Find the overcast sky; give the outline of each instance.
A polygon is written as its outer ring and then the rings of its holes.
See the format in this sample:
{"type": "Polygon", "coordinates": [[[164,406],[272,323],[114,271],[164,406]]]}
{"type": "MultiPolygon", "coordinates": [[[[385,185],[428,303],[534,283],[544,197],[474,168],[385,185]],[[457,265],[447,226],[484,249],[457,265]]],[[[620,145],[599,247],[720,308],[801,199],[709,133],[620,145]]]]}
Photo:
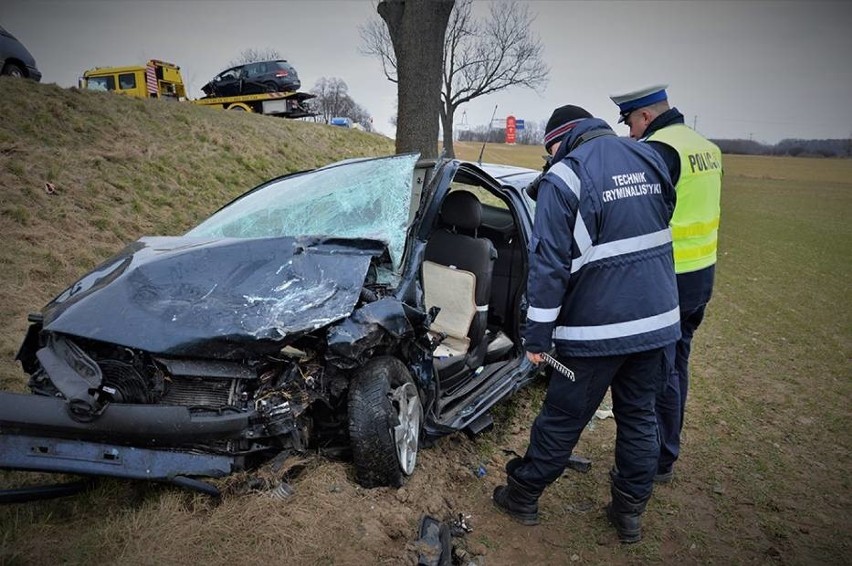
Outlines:
{"type": "MultiPolygon", "coordinates": [[[[607,95],[657,83],[669,83],[669,98],[704,135],[717,138],[750,138],[772,144],[786,137],[819,138],[852,138],[852,3],[756,1],[572,2],[555,0],[527,2],[536,17],[532,30],[543,40],[545,62],[551,67],[550,83],[538,92],[518,88],[478,99],[461,107],[456,120],[471,127],[487,124],[497,104],[497,118],[511,115],[530,121],[545,121],[554,107],[571,102],[610,122],[619,134],[627,135],[626,127],[616,125],[617,111],[607,95]]],[[[191,97],[201,96],[200,87],[248,48],[276,50],[296,67],[306,91],[321,77],[339,77],[348,84],[351,97],[373,115],[375,129],[392,136],[397,88],[383,77],[379,61],[359,54],[359,27],[376,13],[371,0],[256,1],[196,0],[168,1],[1,0],[0,24],[24,43],[33,54],[46,82],[74,86],[82,72],[92,67],[142,64],[153,57],[180,65],[191,97]]],[[[488,2],[476,3],[475,13],[487,14],[488,2]]]]}

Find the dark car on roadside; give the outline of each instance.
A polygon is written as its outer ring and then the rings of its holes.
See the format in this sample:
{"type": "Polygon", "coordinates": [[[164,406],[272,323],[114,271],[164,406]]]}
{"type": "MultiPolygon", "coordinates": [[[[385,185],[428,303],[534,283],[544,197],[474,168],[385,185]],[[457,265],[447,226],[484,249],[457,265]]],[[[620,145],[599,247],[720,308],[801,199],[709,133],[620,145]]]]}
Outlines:
{"type": "Polygon", "coordinates": [[[40,81],[42,74],[38,69],[34,58],[22,43],[0,25],[0,75],[5,75],[15,77],[29,78],[35,81],[40,81]]]}
{"type": "Polygon", "coordinates": [[[311,451],[351,458],[357,481],[365,486],[399,486],[413,472],[420,442],[458,431],[476,434],[491,427],[491,407],[534,379],[537,370],[525,357],[520,334],[526,317],[525,286],[534,205],[523,189],[538,173],[517,167],[480,165],[458,160],[419,160],[415,153],[387,157],[353,159],[273,179],[243,194],[181,237],[143,237],[81,278],[28,318],[30,325],[17,357],[29,377],[29,393],[0,392],[0,468],[165,481],[215,494],[216,488],[198,478],[218,477],[311,451]]]}
{"type": "Polygon", "coordinates": [[[202,87],[202,91],[209,97],[223,97],[274,92],[285,92],[298,91],[301,85],[296,69],[285,60],[275,60],[243,64],[223,71],[202,87]]]}

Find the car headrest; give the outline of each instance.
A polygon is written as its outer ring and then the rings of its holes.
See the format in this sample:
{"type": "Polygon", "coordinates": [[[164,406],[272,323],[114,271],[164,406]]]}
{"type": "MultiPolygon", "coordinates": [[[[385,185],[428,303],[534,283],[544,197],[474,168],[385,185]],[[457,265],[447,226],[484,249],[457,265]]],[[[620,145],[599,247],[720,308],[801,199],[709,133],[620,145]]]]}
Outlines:
{"type": "Polygon", "coordinates": [[[475,230],[480,227],[482,214],[481,205],[477,197],[473,193],[463,190],[457,190],[449,193],[442,204],[440,212],[440,219],[443,224],[450,225],[462,230],[475,230]]]}

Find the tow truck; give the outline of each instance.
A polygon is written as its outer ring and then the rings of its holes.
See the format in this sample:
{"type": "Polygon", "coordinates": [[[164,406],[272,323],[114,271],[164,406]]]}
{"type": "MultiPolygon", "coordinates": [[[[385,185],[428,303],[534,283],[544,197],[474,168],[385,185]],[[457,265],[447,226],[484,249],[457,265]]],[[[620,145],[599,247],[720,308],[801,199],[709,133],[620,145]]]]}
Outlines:
{"type": "Polygon", "coordinates": [[[84,72],[78,83],[79,88],[98,91],[110,91],[138,98],[154,98],[187,102],[219,109],[243,111],[289,118],[309,117],[316,115],[304,104],[308,100],[315,98],[313,94],[295,91],[285,92],[272,92],[225,97],[205,97],[192,100],[187,97],[186,90],[179,66],[168,62],[152,59],[144,65],[117,67],[97,67],[84,72]]]}

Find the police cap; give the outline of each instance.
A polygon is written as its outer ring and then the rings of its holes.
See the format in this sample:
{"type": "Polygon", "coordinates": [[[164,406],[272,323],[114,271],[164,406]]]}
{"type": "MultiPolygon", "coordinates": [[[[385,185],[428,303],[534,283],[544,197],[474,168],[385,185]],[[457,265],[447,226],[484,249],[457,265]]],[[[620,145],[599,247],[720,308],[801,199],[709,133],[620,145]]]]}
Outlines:
{"type": "Polygon", "coordinates": [[[667,100],[667,96],[666,89],[669,85],[655,85],[623,94],[609,96],[613,102],[618,105],[620,114],[619,123],[624,122],[627,115],[637,109],[649,106],[661,101],[667,100]]]}

